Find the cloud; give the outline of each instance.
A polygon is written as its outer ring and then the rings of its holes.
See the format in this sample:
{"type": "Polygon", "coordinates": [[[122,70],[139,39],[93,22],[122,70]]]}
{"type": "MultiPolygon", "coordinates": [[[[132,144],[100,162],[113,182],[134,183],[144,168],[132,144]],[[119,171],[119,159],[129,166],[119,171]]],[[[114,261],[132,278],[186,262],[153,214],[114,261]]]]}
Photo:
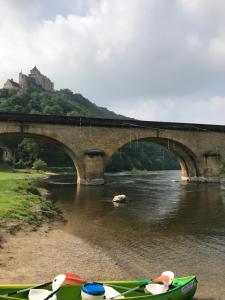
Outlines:
{"type": "Polygon", "coordinates": [[[113,109],[117,112],[138,118],[177,121],[196,121],[197,119],[214,123],[221,122],[221,111],[225,114],[225,107],[217,109],[213,99],[217,96],[223,98],[225,94],[225,36],[224,32],[225,20],[224,16],[225,2],[221,0],[116,0],[112,1],[104,0],[70,0],[64,1],[40,0],[21,1],[11,0],[0,0],[0,50],[1,68],[0,79],[1,85],[6,78],[14,76],[22,69],[26,72],[35,65],[55,82],[57,88],[68,88],[80,92],[97,104],[113,109]],[[212,107],[214,112],[213,116],[209,113],[212,107]]]}
{"type": "Polygon", "coordinates": [[[192,100],[185,98],[181,103],[178,98],[172,99],[160,98],[159,102],[154,99],[146,99],[142,98],[137,100],[137,102],[132,105],[125,101],[122,102],[119,109],[117,105],[112,105],[112,109],[116,112],[138,119],[156,121],[181,122],[189,123],[190,122],[202,124],[219,124],[224,125],[225,97],[216,96],[211,98],[205,98],[196,100],[192,100]]]}

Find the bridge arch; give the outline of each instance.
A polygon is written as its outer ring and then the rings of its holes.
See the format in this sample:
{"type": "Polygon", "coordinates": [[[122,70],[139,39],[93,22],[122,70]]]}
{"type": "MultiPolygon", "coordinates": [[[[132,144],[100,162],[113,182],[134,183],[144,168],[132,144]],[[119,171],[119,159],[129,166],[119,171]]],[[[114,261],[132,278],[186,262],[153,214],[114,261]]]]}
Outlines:
{"type": "Polygon", "coordinates": [[[197,158],[193,151],[188,147],[176,140],[171,138],[149,137],[145,137],[144,138],[140,138],[130,139],[129,143],[127,141],[117,147],[113,149],[113,151],[109,156],[106,163],[105,167],[111,158],[113,154],[114,154],[121,149],[126,145],[130,143],[143,141],[148,142],[159,145],[166,149],[166,150],[174,155],[177,159],[180,165],[181,171],[181,176],[183,180],[192,181],[196,180],[200,173],[197,158]]]}
{"type": "Polygon", "coordinates": [[[76,155],[73,150],[64,143],[58,140],[47,135],[43,135],[34,133],[25,133],[11,132],[8,132],[4,133],[0,133],[0,140],[2,136],[3,137],[14,137],[27,138],[31,138],[43,141],[50,141],[54,143],[54,144],[58,146],[58,148],[62,149],[62,151],[66,153],[71,160],[74,166],[77,173],[77,182],[79,182],[80,178],[80,166],[77,159],[76,155]]]}

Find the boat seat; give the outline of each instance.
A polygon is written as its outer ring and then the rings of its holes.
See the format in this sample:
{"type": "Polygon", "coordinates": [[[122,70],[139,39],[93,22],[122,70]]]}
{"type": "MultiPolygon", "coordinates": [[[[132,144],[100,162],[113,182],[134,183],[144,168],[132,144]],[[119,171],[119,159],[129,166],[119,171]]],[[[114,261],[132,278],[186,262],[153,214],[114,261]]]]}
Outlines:
{"type": "MultiPolygon", "coordinates": [[[[29,292],[28,299],[31,300],[43,300],[53,292],[48,290],[42,289],[31,289],[29,292]]],[[[56,295],[54,295],[49,299],[52,300],[57,300],[56,295]]]]}
{"type": "Polygon", "coordinates": [[[162,284],[152,283],[148,283],[150,284],[146,285],[145,290],[146,293],[149,293],[155,295],[160,294],[166,292],[169,288],[169,287],[162,284]]]}

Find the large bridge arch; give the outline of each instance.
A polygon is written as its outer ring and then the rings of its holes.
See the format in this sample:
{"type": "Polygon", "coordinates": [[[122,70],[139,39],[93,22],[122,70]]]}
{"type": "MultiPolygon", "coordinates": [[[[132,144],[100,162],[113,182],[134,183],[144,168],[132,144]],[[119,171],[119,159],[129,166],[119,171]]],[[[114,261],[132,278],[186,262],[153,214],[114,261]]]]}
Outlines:
{"type": "MultiPolygon", "coordinates": [[[[61,145],[72,160],[77,172],[77,185],[97,185],[104,184],[103,174],[104,164],[102,156],[89,154],[89,150],[93,148],[93,144],[97,144],[98,136],[96,141],[92,135],[101,134],[101,132],[96,132],[96,128],[76,126],[56,124],[35,123],[15,122],[10,120],[10,122],[2,122],[0,129],[0,136],[4,134],[9,134],[42,138],[51,140],[61,145]]],[[[99,150],[102,147],[96,146],[99,150]]]]}
{"type": "Polygon", "coordinates": [[[78,185],[80,181],[80,168],[79,161],[76,156],[76,155],[73,150],[64,143],[63,143],[57,139],[53,138],[52,137],[47,135],[43,135],[32,133],[23,133],[13,132],[9,132],[7,133],[0,133],[0,140],[2,136],[3,137],[16,137],[27,138],[31,138],[39,140],[48,142],[49,141],[53,142],[56,145],[66,153],[71,160],[74,166],[76,171],[78,185]]]}
{"type": "Polygon", "coordinates": [[[137,137],[133,139],[131,137],[128,143],[126,140],[121,146],[121,144],[114,148],[112,152],[108,155],[105,166],[106,167],[109,161],[113,155],[114,154],[121,149],[126,145],[131,143],[144,141],[159,145],[161,146],[174,155],[177,159],[180,165],[181,171],[181,176],[183,180],[194,180],[198,177],[200,173],[199,170],[198,161],[196,156],[191,149],[186,146],[178,141],[169,138],[149,137],[142,138],[138,139],[137,137]]]}

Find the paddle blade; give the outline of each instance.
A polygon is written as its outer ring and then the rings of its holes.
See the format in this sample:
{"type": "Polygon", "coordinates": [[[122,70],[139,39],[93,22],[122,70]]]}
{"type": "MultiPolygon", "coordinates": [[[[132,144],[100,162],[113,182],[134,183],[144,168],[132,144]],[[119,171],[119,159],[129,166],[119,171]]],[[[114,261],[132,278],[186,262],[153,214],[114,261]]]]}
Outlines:
{"type": "Polygon", "coordinates": [[[172,283],[174,279],[174,273],[170,271],[164,271],[160,276],[152,280],[155,283],[161,282],[165,284],[163,285],[168,285],[172,284],[172,283]]]}
{"type": "Polygon", "coordinates": [[[152,282],[156,283],[160,283],[161,282],[166,285],[169,285],[170,281],[170,280],[169,276],[163,275],[160,276],[152,280],[152,282]]]}
{"type": "Polygon", "coordinates": [[[66,279],[65,277],[64,283],[70,285],[75,285],[77,286],[82,285],[87,282],[79,276],[71,273],[65,273],[66,279]]]}

